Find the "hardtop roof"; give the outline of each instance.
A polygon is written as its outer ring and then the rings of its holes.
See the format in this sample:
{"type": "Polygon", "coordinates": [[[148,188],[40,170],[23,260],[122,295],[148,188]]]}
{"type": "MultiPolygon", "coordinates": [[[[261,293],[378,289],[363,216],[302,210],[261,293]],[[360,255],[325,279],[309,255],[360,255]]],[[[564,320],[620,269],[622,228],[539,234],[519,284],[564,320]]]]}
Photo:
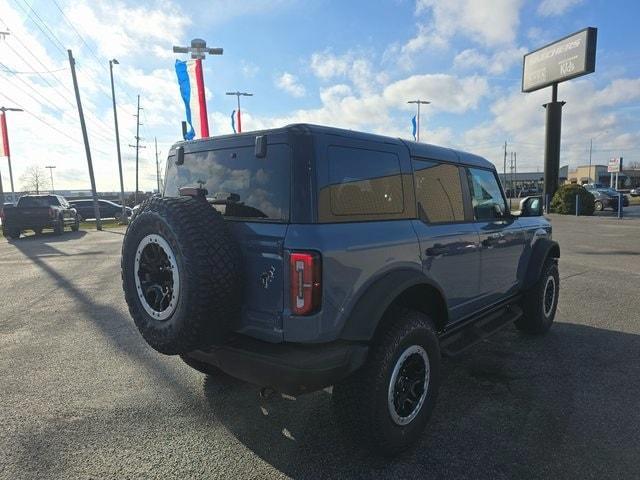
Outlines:
{"type": "Polygon", "coordinates": [[[190,145],[224,139],[232,139],[247,138],[262,135],[269,135],[294,133],[310,135],[315,134],[333,135],[367,141],[397,145],[404,144],[408,149],[411,156],[481,167],[495,169],[493,164],[481,156],[467,152],[425,143],[417,142],[375,134],[333,127],[312,124],[299,123],[271,129],[244,132],[237,134],[229,134],[188,141],[176,142],[171,148],[170,155],[176,147],[182,145],[190,145]]]}

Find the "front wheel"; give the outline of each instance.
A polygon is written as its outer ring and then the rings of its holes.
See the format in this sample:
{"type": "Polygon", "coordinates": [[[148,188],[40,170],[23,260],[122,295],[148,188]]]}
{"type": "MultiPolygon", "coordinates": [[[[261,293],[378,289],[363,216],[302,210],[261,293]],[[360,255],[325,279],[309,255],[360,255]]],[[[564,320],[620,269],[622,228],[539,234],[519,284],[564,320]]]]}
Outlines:
{"type": "Polygon", "coordinates": [[[559,273],[556,259],[547,259],[543,267],[540,277],[531,289],[525,293],[522,303],[523,311],[523,316],[516,321],[516,327],[522,331],[531,334],[545,334],[552,326],[557,308],[559,295],[559,273]]]}
{"type": "Polygon", "coordinates": [[[601,201],[597,201],[594,203],[594,207],[596,211],[602,211],[604,210],[604,206],[602,202],[601,201]]]}
{"type": "Polygon", "coordinates": [[[416,442],[424,429],[435,405],[439,386],[441,357],[433,322],[425,314],[409,309],[397,309],[387,314],[393,316],[393,321],[388,329],[373,346],[365,366],[351,377],[334,386],[333,395],[333,406],[341,424],[354,439],[376,453],[387,456],[396,455],[416,442]]]}

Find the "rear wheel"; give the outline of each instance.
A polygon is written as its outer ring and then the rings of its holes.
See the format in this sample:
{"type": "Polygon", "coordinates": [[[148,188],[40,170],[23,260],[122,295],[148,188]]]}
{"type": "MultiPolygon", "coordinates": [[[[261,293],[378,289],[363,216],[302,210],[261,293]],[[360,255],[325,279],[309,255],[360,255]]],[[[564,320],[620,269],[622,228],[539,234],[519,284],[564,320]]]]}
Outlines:
{"type": "Polygon", "coordinates": [[[375,453],[391,456],[400,453],[417,441],[425,427],[435,405],[439,385],[441,356],[433,322],[425,314],[409,309],[398,309],[388,313],[394,320],[390,327],[373,346],[365,366],[351,377],[334,386],[333,401],[335,412],[340,419],[340,425],[346,429],[349,435],[375,453]]]}
{"type": "Polygon", "coordinates": [[[54,233],[57,235],[62,235],[64,232],[64,223],[63,218],[59,218],[54,226],[54,233]]]}
{"type": "Polygon", "coordinates": [[[594,206],[595,210],[598,211],[603,211],[604,209],[603,203],[600,201],[595,201],[594,206]]]}
{"type": "Polygon", "coordinates": [[[529,291],[525,293],[522,303],[523,311],[523,316],[516,321],[516,327],[521,331],[532,334],[545,334],[552,326],[557,308],[559,295],[559,273],[556,259],[547,259],[544,265],[539,279],[529,291]]]}
{"type": "Polygon", "coordinates": [[[11,228],[3,228],[3,234],[6,238],[13,239],[18,239],[20,236],[21,232],[19,229],[11,228]]]}

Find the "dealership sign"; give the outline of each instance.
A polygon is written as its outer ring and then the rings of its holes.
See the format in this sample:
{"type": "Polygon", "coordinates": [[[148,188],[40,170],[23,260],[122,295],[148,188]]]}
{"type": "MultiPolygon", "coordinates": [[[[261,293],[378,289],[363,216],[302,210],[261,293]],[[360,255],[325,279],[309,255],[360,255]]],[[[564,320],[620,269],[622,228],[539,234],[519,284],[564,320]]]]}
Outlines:
{"type": "Polygon", "coordinates": [[[597,28],[589,27],[555,42],[524,55],[523,65],[522,92],[530,92],[583,75],[591,73],[595,71],[597,28]]]}
{"type": "Polygon", "coordinates": [[[622,171],[622,165],[623,159],[624,158],[621,157],[617,158],[611,158],[609,161],[608,166],[608,170],[607,168],[608,173],[618,173],[622,171]]]}

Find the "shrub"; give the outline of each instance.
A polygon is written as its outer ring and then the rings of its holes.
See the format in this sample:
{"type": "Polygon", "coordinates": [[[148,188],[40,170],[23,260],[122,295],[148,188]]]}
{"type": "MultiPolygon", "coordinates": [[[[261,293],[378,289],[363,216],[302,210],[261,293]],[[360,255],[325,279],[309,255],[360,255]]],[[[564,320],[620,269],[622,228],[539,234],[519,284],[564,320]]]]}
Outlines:
{"type": "Polygon", "coordinates": [[[580,215],[593,215],[594,209],[594,196],[580,185],[574,184],[568,184],[558,188],[552,199],[550,208],[553,213],[575,215],[576,209],[576,196],[579,195],[580,215]]]}

